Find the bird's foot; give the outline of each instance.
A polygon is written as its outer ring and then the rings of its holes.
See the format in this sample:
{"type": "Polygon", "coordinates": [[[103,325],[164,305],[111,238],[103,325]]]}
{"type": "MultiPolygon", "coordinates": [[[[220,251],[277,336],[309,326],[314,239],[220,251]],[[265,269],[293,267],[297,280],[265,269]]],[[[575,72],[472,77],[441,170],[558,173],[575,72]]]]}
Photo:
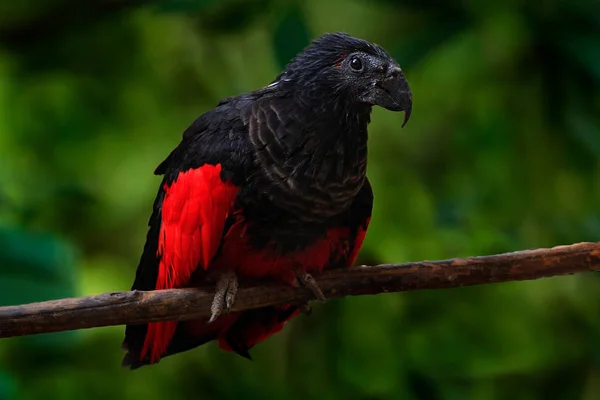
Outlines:
{"type": "Polygon", "coordinates": [[[297,269],[295,271],[295,275],[300,285],[311,291],[317,300],[324,302],[327,300],[322,291],[315,280],[312,275],[304,271],[297,269]]]}
{"type": "Polygon", "coordinates": [[[226,271],[220,274],[216,283],[216,290],[211,307],[211,316],[208,322],[209,323],[213,322],[218,317],[223,314],[229,313],[234,302],[238,287],[238,280],[236,274],[232,271],[226,271]]]}

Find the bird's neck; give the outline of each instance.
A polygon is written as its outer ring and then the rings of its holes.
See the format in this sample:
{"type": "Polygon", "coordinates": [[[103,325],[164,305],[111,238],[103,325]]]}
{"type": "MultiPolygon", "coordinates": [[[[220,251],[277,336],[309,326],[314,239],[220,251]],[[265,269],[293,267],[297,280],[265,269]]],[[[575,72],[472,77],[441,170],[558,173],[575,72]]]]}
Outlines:
{"type": "Polygon", "coordinates": [[[317,221],[337,215],[348,209],[364,182],[367,164],[367,127],[370,121],[371,108],[351,106],[326,99],[318,102],[298,102],[303,109],[300,115],[306,116],[300,121],[296,121],[296,126],[301,127],[293,132],[282,131],[283,135],[291,134],[297,136],[292,140],[283,139],[277,145],[284,156],[268,167],[265,175],[268,180],[274,203],[292,213],[305,222],[317,221]]]}
{"type": "Polygon", "coordinates": [[[355,193],[360,187],[366,173],[368,132],[367,128],[370,121],[370,108],[359,109],[341,106],[325,102],[312,107],[307,107],[307,115],[313,114],[306,123],[302,139],[296,146],[287,162],[297,166],[297,174],[303,174],[314,187],[321,187],[332,196],[338,195],[353,197],[355,193]],[[358,188],[354,187],[353,181],[357,182],[358,188]]]}

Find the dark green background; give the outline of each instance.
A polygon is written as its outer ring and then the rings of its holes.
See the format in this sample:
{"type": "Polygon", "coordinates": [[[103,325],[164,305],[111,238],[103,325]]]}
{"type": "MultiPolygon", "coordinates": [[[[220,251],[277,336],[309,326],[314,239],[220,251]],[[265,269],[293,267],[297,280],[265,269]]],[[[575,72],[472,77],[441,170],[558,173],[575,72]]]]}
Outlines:
{"type": "MultiPolygon", "coordinates": [[[[154,2],[117,0],[3,1],[0,7],[0,305],[127,289],[131,286],[159,178],[151,173],[173,148],[191,121],[221,98],[265,86],[307,41],[325,32],[343,31],[384,45],[402,65],[413,89],[414,107],[411,122],[401,131],[402,114],[374,110],[370,132],[369,176],[376,192],[374,214],[360,263],[399,262],[488,254],[600,239],[600,14],[597,1],[559,0],[371,1],[177,0],[154,2]]],[[[174,399],[295,398],[380,400],[387,399],[600,399],[600,280],[594,273],[575,276],[457,289],[347,298],[315,306],[312,316],[299,316],[279,334],[253,349],[253,363],[210,345],[164,360],[158,365],[132,372],[120,368],[122,326],[0,341],[0,399],[174,399]]]]}

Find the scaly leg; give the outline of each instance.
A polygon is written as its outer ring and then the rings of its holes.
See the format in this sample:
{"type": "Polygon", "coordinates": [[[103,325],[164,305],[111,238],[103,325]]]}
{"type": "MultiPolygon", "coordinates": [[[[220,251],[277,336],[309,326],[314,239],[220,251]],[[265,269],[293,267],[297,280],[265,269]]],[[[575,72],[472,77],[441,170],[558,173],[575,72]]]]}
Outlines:
{"type": "Polygon", "coordinates": [[[219,277],[216,284],[216,290],[211,307],[211,316],[208,322],[209,323],[213,322],[216,318],[225,313],[229,313],[234,302],[238,287],[238,282],[236,274],[232,271],[224,271],[219,277]]]}
{"type": "Polygon", "coordinates": [[[316,299],[326,303],[326,299],[327,300],[317,283],[313,276],[308,273],[304,271],[299,269],[295,269],[295,275],[299,283],[304,287],[312,292],[316,299]]]}

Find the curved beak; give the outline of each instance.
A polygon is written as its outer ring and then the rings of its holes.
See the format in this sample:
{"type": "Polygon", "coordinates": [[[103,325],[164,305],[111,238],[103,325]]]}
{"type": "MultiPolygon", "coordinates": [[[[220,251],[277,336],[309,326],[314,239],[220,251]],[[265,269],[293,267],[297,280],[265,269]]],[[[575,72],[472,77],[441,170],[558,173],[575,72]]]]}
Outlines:
{"type": "Polygon", "coordinates": [[[383,79],[376,81],[373,87],[364,97],[364,101],[371,104],[380,106],[391,111],[404,111],[405,115],[402,127],[404,127],[410,118],[412,109],[412,94],[407,81],[403,73],[399,67],[393,66],[387,71],[386,75],[383,79]]]}

